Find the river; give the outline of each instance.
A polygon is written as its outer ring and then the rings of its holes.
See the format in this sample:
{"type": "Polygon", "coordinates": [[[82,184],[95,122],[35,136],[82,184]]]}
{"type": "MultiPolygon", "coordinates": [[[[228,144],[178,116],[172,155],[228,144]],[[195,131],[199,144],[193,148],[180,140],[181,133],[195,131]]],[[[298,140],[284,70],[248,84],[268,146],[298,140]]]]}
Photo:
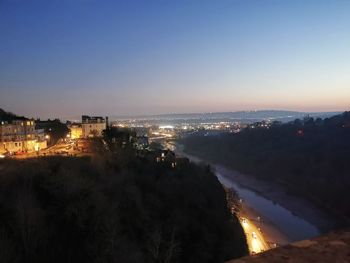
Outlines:
{"type": "MultiPolygon", "coordinates": [[[[249,215],[260,217],[260,222],[257,221],[267,233],[269,241],[278,244],[284,244],[300,240],[311,238],[318,235],[322,232],[318,226],[322,223],[327,223],[328,218],[310,203],[299,198],[291,196],[281,191],[270,195],[277,197],[274,199],[269,197],[267,192],[277,192],[269,186],[263,193],[256,191],[257,182],[250,183],[253,180],[245,180],[246,176],[238,175],[236,171],[231,170],[219,165],[209,163],[212,167],[219,180],[225,187],[232,188],[238,193],[243,202],[243,206],[245,206],[247,211],[254,211],[249,215]],[[288,204],[284,207],[283,203],[288,204]],[[305,219],[302,215],[306,217],[305,219]]],[[[203,162],[200,158],[184,153],[182,145],[172,144],[171,150],[175,152],[179,155],[185,156],[195,162],[203,162]]],[[[258,182],[259,186],[265,182],[258,182]]],[[[167,144],[168,149],[171,145],[167,144]]]]}
{"type": "Polygon", "coordinates": [[[273,223],[282,233],[286,235],[291,242],[294,241],[305,239],[319,235],[320,233],[316,226],[315,226],[303,219],[293,214],[292,212],[271,200],[268,199],[256,192],[236,183],[231,179],[222,175],[221,173],[216,170],[215,173],[221,183],[225,186],[234,189],[244,201],[245,205],[247,205],[255,210],[261,216],[262,220],[267,220],[273,223]]]}

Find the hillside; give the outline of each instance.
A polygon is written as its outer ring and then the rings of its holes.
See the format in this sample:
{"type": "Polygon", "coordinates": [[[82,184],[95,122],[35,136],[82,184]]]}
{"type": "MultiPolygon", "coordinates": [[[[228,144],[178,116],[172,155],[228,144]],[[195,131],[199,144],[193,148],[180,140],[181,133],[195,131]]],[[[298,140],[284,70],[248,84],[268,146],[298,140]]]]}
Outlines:
{"type": "Polygon", "coordinates": [[[248,128],[237,134],[228,134],[210,137],[194,136],[183,139],[186,151],[211,161],[223,164],[247,174],[253,175],[260,179],[271,180],[287,185],[293,192],[311,199],[318,204],[340,216],[350,217],[350,194],[348,190],[350,186],[350,111],[330,118],[322,119],[307,118],[284,124],[277,123],[269,128],[248,128]]]}
{"type": "Polygon", "coordinates": [[[237,218],[231,215],[227,207],[224,190],[216,178],[207,167],[198,166],[189,162],[180,162],[174,170],[167,162],[158,163],[149,158],[135,157],[133,150],[121,149],[117,156],[101,158],[94,162],[89,159],[53,157],[21,161],[11,160],[0,160],[1,175],[0,180],[0,262],[65,262],[69,263],[86,262],[155,262],[183,262],[223,262],[229,259],[247,255],[247,247],[243,230],[237,218]]]}

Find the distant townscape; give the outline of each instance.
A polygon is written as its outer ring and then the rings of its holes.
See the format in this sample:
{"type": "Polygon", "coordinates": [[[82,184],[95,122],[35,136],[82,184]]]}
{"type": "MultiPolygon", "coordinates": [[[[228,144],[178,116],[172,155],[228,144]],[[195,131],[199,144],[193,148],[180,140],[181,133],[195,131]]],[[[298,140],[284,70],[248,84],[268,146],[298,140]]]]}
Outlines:
{"type": "Polygon", "coordinates": [[[139,147],[147,147],[151,141],[156,142],[165,138],[176,138],[199,132],[206,136],[211,135],[215,135],[227,132],[236,133],[249,125],[254,126],[254,122],[267,127],[275,122],[284,122],[291,121],[298,118],[313,117],[323,118],[336,115],[336,112],[314,113],[282,111],[247,111],[220,113],[186,114],[169,114],[149,116],[116,119],[112,116],[110,123],[108,117],[82,115],[80,121],[73,120],[69,120],[63,123],[58,119],[50,120],[43,120],[26,117],[20,117],[0,109],[0,140],[2,144],[0,148],[0,153],[4,155],[22,155],[25,153],[45,153],[45,149],[56,144],[60,140],[66,141],[71,140],[103,137],[103,132],[107,126],[123,128],[132,128],[136,133],[136,140],[139,147]]]}

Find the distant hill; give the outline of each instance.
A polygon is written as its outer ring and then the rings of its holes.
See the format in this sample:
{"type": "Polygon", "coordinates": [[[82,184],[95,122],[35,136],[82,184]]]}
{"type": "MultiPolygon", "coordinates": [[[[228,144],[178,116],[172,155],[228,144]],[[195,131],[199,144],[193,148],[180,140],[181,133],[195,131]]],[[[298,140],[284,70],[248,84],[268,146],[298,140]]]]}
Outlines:
{"type": "Polygon", "coordinates": [[[186,114],[169,114],[155,115],[152,117],[157,118],[190,119],[218,119],[222,118],[242,120],[262,120],[266,119],[281,120],[287,120],[305,117],[308,115],[312,117],[326,117],[334,115],[339,114],[339,112],[319,112],[315,113],[307,112],[287,111],[275,110],[262,110],[260,111],[247,111],[225,112],[204,113],[194,114],[190,113],[186,114]]]}
{"type": "Polygon", "coordinates": [[[261,110],[259,111],[247,111],[225,112],[202,113],[164,114],[157,115],[131,116],[110,116],[110,120],[126,119],[147,120],[151,120],[155,122],[162,122],[166,121],[176,124],[174,123],[187,122],[185,121],[196,123],[196,122],[229,121],[237,121],[245,123],[252,123],[264,120],[275,120],[279,121],[284,122],[292,121],[298,118],[303,118],[307,116],[325,118],[333,116],[342,112],[300,112],[294,111],[272,110],[261,110]]]}

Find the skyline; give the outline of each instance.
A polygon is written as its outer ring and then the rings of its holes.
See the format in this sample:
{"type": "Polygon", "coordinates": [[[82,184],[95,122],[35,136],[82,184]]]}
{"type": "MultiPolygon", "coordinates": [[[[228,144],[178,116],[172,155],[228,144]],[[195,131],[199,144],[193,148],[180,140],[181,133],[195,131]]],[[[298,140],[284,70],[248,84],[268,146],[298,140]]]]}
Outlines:
{"type": "Polygon", "coordinates": [[[350,98],[350,20],[350,2],[344,1],[250,1],[146,1],[103,1],[87,0],[65,1],[39,1],[5,0],[0,2],[0,92],[0,108],[21,115],[36,117],[61,117],[78,116],[84,113],[96,115],[146,115],[176,113],[221,112],[226,111],[276,109],[304,111],[344,111],[348,109],[350,98]]]}

